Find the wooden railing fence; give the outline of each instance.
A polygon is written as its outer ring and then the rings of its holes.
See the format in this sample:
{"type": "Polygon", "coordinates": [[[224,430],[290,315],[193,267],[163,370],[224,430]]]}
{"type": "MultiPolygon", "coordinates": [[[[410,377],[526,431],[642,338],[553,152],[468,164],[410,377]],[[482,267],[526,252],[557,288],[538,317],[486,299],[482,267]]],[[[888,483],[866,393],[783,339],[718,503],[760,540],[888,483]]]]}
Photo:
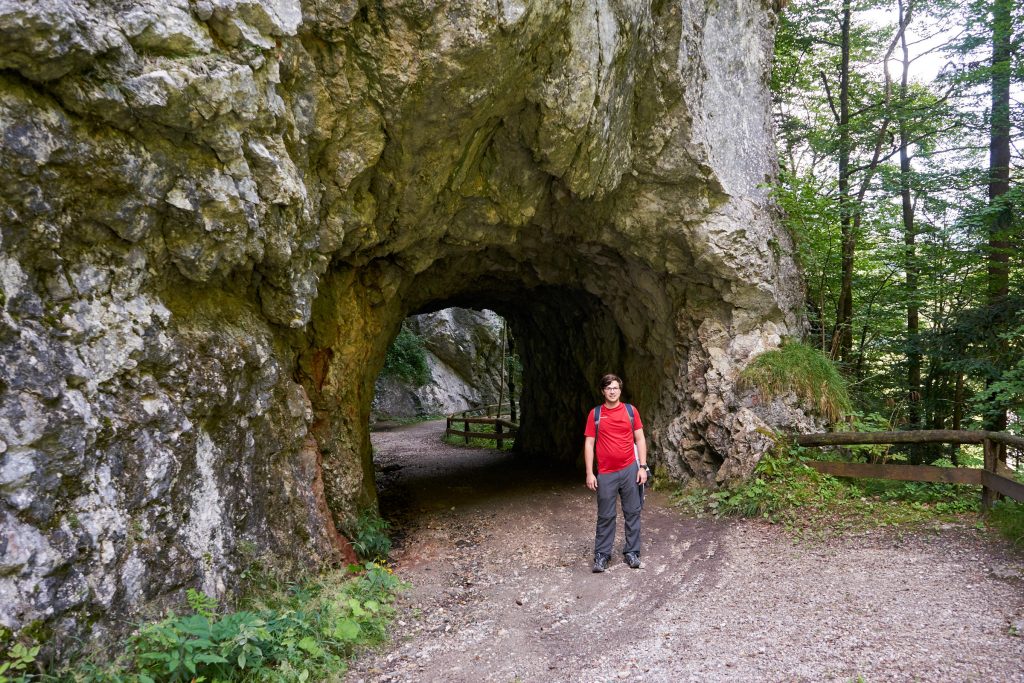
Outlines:
{"type": "Polygon", "coordinates": [[[502,402],[501,404],[492,404],[471,408],[467,410],[447,416],[445,436],[462,436],[465,440],[465,444],[469,444],[471,438],[488,439],[496,440],[497,448],[502,448],[505,440],[514,439],[520,426],[514,421],[517,412],[515,403],[502,402]],[[470,431],[470,424],[484,424],[493,426],[493,431],[470,431]],[[462,423],[463,429],[459,430],[454,427],[454,423],[462,423]],[[512,419],[504,419],[507,414],[512,419]],[[507,407],[507,411],[502,410],[507,407]]]}
{"type": "Polygon", "coordinates": [[[1007,446],[1024,451],[1024,438],[1001,432],[938,430],[918,430],[898,432],[841,432],[798,435],[795,440],[798,445],[810,447],[885,444],[918,444],[933,443],[982,445],[984,454],[983,468],[951,467],[881,463],[866,463],[819,461],[809,461],[807,464],[820,472],[836,476],[885,479],[906,481],[939,482],[978,485],[982,487],[982,509],[989,509],[1000,494],[1018,501],[1024,501],[1024,485],[1012,478],[1013,472],[1005,464],[1007,446]]]}

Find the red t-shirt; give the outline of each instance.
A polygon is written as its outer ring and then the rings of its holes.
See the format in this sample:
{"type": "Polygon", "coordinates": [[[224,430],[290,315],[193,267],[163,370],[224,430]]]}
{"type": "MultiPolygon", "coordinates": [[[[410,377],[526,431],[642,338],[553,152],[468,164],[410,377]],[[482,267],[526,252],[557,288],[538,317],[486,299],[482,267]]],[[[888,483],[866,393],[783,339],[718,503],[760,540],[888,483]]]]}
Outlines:
{"type": "MultiPolygon", "coordinates": [[[[610,409],[606,406],[601,407],[600,424],[597,430],[597,441],[595,445],[595,452],[598,474],[620,471],[635,461],[633,432],[643,428],[639,412],[634,406],[635,426],[631,426],[629,416],[624,403],[620,402],[616,408],[610,409]]],[[[595,437],[594,413],[593,409],[589,412],[585,428],[585,437],[595,437]]]]}

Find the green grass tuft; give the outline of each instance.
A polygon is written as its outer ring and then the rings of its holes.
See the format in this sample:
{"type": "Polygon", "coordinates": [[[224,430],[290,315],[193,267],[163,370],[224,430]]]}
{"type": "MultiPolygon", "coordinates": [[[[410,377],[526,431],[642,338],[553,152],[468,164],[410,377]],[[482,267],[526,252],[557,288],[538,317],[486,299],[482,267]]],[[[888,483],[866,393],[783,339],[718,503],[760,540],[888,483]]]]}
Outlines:
{"type": "Polygon", "coordinates": [[[765,401],[792,391],[808,406],[832,422],[836,422],[853,409],[846,382],[834,363],[821,351],[808,345],[793,341],[784,341],[780,348],[763,353],[754,358],[739,375],[739,386],[757,389],[765,401]]]}
{"type": "Polygon", "coordinates": [[[1024,503],[1006,499],[996,502],[993,506],[988,517],[989,524],[996,529],[1017,548],[1024,548],[1024,503]]]}

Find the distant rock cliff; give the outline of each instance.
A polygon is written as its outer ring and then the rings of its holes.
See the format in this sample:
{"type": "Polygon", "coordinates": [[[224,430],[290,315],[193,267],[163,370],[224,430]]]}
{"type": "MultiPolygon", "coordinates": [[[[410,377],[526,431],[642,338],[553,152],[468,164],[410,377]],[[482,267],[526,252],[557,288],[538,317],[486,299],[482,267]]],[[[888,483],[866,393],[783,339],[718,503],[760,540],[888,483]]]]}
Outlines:
{"type": "Polygon", "coordinates": [[[359,1],[355,0],[0,0],[0,624],[41,635],[59,650],[87,631],[96,637],[144,608],[179,599],[186,586],[224,595],[253,556],[294,566],[336,561],[349,551],[345,535],[359,510],[376,504],[367,423],[384,352],[406,316],[455,306],[494,310],[510,322],[525,369],[520,447],[538,457],[573,462],[598,375],[610,370],[624,375],[627,398],[641,409],[660,472],[710,482],[745,476],[769,444],[766,429],[801,423],[802,414],[782,404],[764,405],[736,389],[736,374],[753,355],[802,330],[800,277],[764,186],[775,174],[766,85],[776,15],[763,0],[675,0],[647,3],[616,0],[359,1]]]}
{"type": "MultiPolygon", "coordinates": [[[[434,313],[415,316],[407,320],[411,330],[422,340],[429,378],[423,385],[382,373],[376,381],[372,407],[374,415],[381,419],[392,417],[408,418],[417,416],[450,414],[476,406],[497,403],[504,381],[501,376],[502,358],[502,319],[491,311],[478,311],[456,308],[450,308],[434,313]]],[[[508,400],[508,386],[504,384],[503,400],[508,400]]]]}

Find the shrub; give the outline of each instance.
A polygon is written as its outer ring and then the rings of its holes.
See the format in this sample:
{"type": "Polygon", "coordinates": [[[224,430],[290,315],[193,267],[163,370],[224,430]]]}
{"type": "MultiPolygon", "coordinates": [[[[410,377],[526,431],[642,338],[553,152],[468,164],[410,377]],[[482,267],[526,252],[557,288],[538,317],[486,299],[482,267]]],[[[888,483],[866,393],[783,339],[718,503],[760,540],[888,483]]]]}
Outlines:
{"type": "Polygon", "coordinates": [[[693,490],[676,495],[677,503],[698,512],[706,510],[718,516],[737,516],[775,518],[779,513],[794,509],[820,506],[834,499],[837,495],[840,485],[833,477],[821,474],[786,452],[776,452],[763,457],[757,466],[752,477],[738,486],[714,491],[693,490]]]}
{"type": "Polygon", "coordinates": [[[334,573],[265,597],[245,610],[220,614],[216,600],[192,590],[188,591],[189,615],[169,614],[160,621],[144,624],[127,640],[117,661],[105,668],[83,663],[46,679],[69,683],[167,683],[202,681],[209,683],[301,683],[340,680],[346,669],[346,661],[358,648],[382,642],[394,610],[391,604],[402,584],[387,567],[372,563],[349,568],[360,574],[334,573]]]}
{"type": "Polygon", "coordinates": [[[818,349],[793,341],[784,341],[780,348],[762,353],[753,359],[739,375],[739,385],[757,389],[766,401],[791,391],[801,400],[831,422],[835,422],[851,411],[852,406],[846,382],[834,363],[818,349]]]}
{"type": "Polygon", "coordinates": [[[425,385],[430,379],[429,368],[427,364],[425,347],[421,338],[413,332],[403,323],[398,334],[389,347],[386,354],[382,374],[388,376],[400,378],[417,386],[425,385]]]}
{"type": "Polygon", "coordinates": [[[373,510],[365,510],[358,518],[354,535],[353,548],[362,560],[386,560],[391,548],[391,542],[387,534],[387,530],[390,526],[388,522],[380,517],[373,510]]]}

